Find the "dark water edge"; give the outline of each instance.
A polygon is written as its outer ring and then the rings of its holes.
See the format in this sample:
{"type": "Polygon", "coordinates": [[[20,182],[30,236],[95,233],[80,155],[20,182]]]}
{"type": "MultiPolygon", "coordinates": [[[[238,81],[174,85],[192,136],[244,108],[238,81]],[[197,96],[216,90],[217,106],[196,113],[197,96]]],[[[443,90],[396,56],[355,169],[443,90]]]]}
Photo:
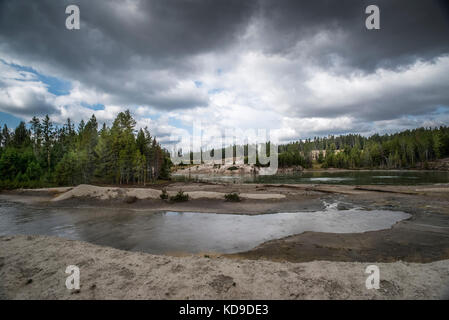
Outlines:
{"type": "Polygon", "coordinates": [[[202,252],[233,253],[250,250],[264,242],[308,231],[339,233],[356,233],[386,229],[399,221],[409,218],[409,214],[397,211],[374,210],[368,211],[355,208],[348,210],[338,210],[336,202],[326,207],[325,211],[282,213],[250,216],[246,215],[185,212],[153,212],[114,208],[55,208],[37,207],[0,200],[0,235],[46,235],[90,242],[94,244],[108,246],[123,250],[138,251],[156,254],[173,253],[198,253],[202,252]]]}
{"type": "Polygon", "coordinates": [[[345,185],[415,185],[438,184],[449,184],[449,172],[445,171],[425,171],[399,170],[351,171],[310,171],[261,176],[263,175],[220,175],[208,174],[172,175],[172,179],[176,181],[197,181],[214,182],[237,183],[287,184],[338,184],[345,185]]]}

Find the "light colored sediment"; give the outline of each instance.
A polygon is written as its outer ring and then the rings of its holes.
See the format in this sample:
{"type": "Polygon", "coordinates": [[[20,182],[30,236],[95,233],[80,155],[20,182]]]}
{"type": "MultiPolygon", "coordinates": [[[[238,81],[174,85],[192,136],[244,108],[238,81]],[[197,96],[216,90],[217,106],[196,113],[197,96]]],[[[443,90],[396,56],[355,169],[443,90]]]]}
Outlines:
{"type": "Polygon", "coordinates": [[[42,192],[55,193],[55,194],[59,193],[63,193],[71,190],[74,187],[54,187],[52,188],[46,188],[28,189],[21,189],[22,191],[29,192],[42,192]]]}
{"type": "Polygon", "coordinates": [[[281,194],[273,194],[265,193],[255,194],[243,193],[239,195],[242,198],[253,199],[257,200],[276,199],[280,199],[285,198],[285,195],[281,194]]]}
{"type": "Polygon", "coordinates": [[[145,199],[160,199],[161,191],[159,190],[148,188],[134,188],[130,189],[122,189],[128,197],[135,197],[140,200],[145,199]]]}
{"type": "MultiPolygon", "coordinates": [[[[130,188],[108,187],[102,187],[90,185],[79,185],[79,186],[72,188],[52,199],[51,201],[56,202],[70,199],[87,197],[102,200],[108,200],[129,197],[135,197],[140,200],[147,199],[159,199],[162,191],[160,190],[149,188],[130,188]]],[[[207,191],[187,191],[186,194],[188,194],[191,199],[223,199],[226,193],[207,191]]],[[[274,193],[264,193],[256,194],[244,193],[239,196],[248,199],[257,199],[261,200],[266,199],[280,199],[285,198],[286,195],[274,193]]],[[[174,196],[179,191],[168,191],[168,196],[174,196]]]]}
{"type": "MultiPolygon", "coordinates": [[[[307,233],[283,239],[261,246],[255,254],[235,258],[215,257],[211,259],[198,256],[172,257],[122,251],[81,242],[45,237],[0,237],[0,298],[19,299],[23,298],[56,299],[266,299],[428,299],[449,297],[449,262],[448,258],[447,215],[447,187],[437,186],[375,186],[384,190],[402,191],[394,193],[362,190],[354,190],[354,186],[325,186],[327,197],[335,193],[348,193],[340,199],[372,208],[386,206],[413,213],[414,217],[411,221],[401,222],[390,230],[360,234],[337,235],[318,233],[307,233]],[[65,269],[71,263],[81,268],[81,290],[78,294],[65,289],[65,269]],[[371,264],[379,265],[381,275],[381,290],[366,290],[365,285],[365,267],[371,264]],[[363,263],[358,262],[314,261],[314,260],[367,261],[363,263]],[[433,261],[430,263],[409,263],[396,261],[400,259],[414,262],[433,261]],[[407,191],[419,191],[411,196],[407,191]],[[389,263],[376,263],[376,261],[394,262],[389,263]],[[287,260],[292,262],[275,262],[287,260]]],[[[253,210],[259,214],[271,206],[274,211],[290,212],[298,209],[308,199],[320,199],[324,194],[316,193],[321,186],[307,185],[235,185],[174,183],[166,187],[171,196],[179,190],[184,190],[194,198],[206,195],[211,198],[231,192],[243,194],[285,194],[287,199],[280,201],[260,201],[250,200],[234,203],[204,199],[178,204],[165,210],[180,211],[184,210],[197,211],[195,206],[207,208],[207,212],[220,212],[253,210]]],[[[156,190],[158,199],[160,190],[139,188],[133,189],[104,187],[112,196],[125,197],[132,194],[140,199],[156,190]]],[[[88,186],[99,199],[105,195],[98,187],[88,186]]],[[[83,191],[83,196],[90,197],[89,192],[83,191]]],[[[31,192],[22,198],[34,197],[31,192]]],[[[170,206],[166,202],[160,201],[161,205],[170,206]]],[[[82,186],[73,189],[87,190],[82,186]]]]}
{"type": "MultiPolygon", "coordinates": [[[[406,194],[414,195],[420,193],[449,193],[449,186],[428,186],[420,188],[416,188],[416,186],[358,186],[336,185],[289,184],[287,185],[281,184],[249,184],[239,185],[235,184],[223,185],[206,185],[191,183],[172,183],[167,188],[167,192],[169,196],[174,196],[178,191],[182,190],[189,195],[190,199],[224,199],[225,194],[231,192],[237,192],[242,199],[263,200],[277,200],[286,198],[296,194],[306,195],[310,192],[315,192],[327,194],[358,195],[376,192],[406,194]],[[296,189],[296,193],[291,191],[296,189]]],[[[83,184],[75,187],[59,188],[29,189],[25,190],[28,196],[34,192],[37,194],[45,193],[52,197],[51,201],[57,202],[74,198],[87,198],[103,200],[123,199],[127,197],[134,197],[139,200],[152,199],[159,199],[162,191],[154,188],[133,188],[111,187],[103,187],[83,184]]]]}
{"type": "Polygon", "coordinates": [[[435,192],[448,193],[449,191],[449,187],[435,187],[431,188],[421,188],[415,190],[418,192],[435,192]]]}
{"type": "Polygon", "coordinates": [[[436,299],[446,297],[449,281],[449,259],[426,264],[396,262],[392,263],[375,263],[380,269],[380,290],[366,289],[365,283],[368,275],[364,271],[371,263],[315,261],[306,263],[298,263],[227,259],[222,257],[209,258],[197,256],[175,257],[123,251],[81,242],[41,236],[37,237],[16,236],[12,237],[0,237],[0,298],[7,299],[405,299],[436,299]],[[80,269],[80,279],[81,287],[79,292],[68,290],[65,285],[66,277],[65,270],[68,265],[77,265],[80,269]]]}
{"type": "Polygon", "coordinates": [[[97,198],[101,200],[107,200],[112,199],[118,197],[118,193],[120,188],[114,187],[101,187],[89,185],[79,185],[66,192],[61,194],[50,201],[61,201],[69,199],[74,198],[86,197],[97,198]]]}
{"type": "Polygon", "coordinates": [[[251,174],[256,174],[260,172],[260,168],[253,165],[251,165],[240,163],[233,164],[232,161],[229,161],[224,165],[220,163],[214,164],[213,162],[202,164],[195,165],[185,168],[177,170],[175,174],[182,175],[186,175],[193,174],[191,175],[200,174],[213,174],[228,175],[251,174]],[[237,168],[234,170],[228,170],[231,168],[237,168]]]}

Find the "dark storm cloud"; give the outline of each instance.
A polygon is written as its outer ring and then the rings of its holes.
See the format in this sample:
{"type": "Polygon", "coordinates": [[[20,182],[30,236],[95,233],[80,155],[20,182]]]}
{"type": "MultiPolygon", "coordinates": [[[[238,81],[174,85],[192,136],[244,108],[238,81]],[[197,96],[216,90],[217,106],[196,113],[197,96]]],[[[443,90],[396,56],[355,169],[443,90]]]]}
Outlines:
{"type": "MultiPolygon", "coordinates": [[[[380,65],[390,67],[412,62],[417,58],[430,59],[449,51],[449,27],[441,1],[356,1],[352,0],[296,1],[278,0],[242,1],[236,0],[216,1],[140,1],[134,11],[126,9],[126,1],[58,1],[49,0],[28,1],[17,0],[0,2],[0,37],[14,53],[36,59],[45,59],[66,72],[77,75],[77,79],[88,81],[92,68],[96,70],[97,77],[93,76],[91,80],[101,87],[100,77],[114,70],[132,70],[136,60],[143,66],[151,70],[174,69],[176,74],[194,72],[193,67],[184,60],[195,54],[226,50],[246,28],[252,18],[261,18],[260,46],[268,52],[288,54],[296,43],[324,30],[331,32],[343,31],[347,36],[344,43],[335,42],[308,53],[321,64],[331,64],[333,55],[339,55],[350,66],[370,71],[380,65]],[[83,26],[79,32],[70,32],[64,28],[66,16],[64,12],[67,5],[72,3],[80,6],[83,26]],[[364,23],[366,17],[364,10],[368,4],[377,4],[381,9],[381,31],[366,31],[364,23]]],[[[144,90],[149,92],[161,90],[155,82],[152,87],[148,87],[144,90]]],[[[163,83],[164,88],[171,83],[163,83]]],[[[105,88],[110,89],[105,81],[105,88]]]]}
{"type": "Polygon", "coordinates": [[[41,1],[1,1],[0,6],[0,37],[4,50],[16,57],[36,63],[47,63],[61,75],[116,96],[118,102],[151,105],[165,109],[181,108],[207,104],[207,99],[199,94],[192,92],[176,97],[160,95],[161,92],[176,88],[178,78],[186,78],[195,71],[189,60],[193,55],[218,50],[224,50],[231,45],[240,32],[244,31],[254,6],[254,1],[243,2],[234,0],[220,1],[136,1],[137,6],[133,8],[133,3],[125,1],[41,1]],[[77,4],[81,12],[81,30],[74,32],[65,29],[65,7],[69,4],[77,4]]]}
{"type": "MultiPolygon", "coordinates": [[[[146,105],[160,110],[189,109],[199,106],[208,106],[210,102],[207,92],[193,85],[199,75],[212,73],[197,63],[204,53],[218,58],[214,62],[228,59],[232,70],[234,59],[248,52],[264,52],[267,56],[279,55],[298,64],[276,73],[275,66],[266,66],[267,77],[273,77],[281,90],[291,87],[302,95],[294,96],[288,101],[292,115],[304,117],[330,117],[346,115],[365,121],[393,119],[409,114],[420,115],[431,112],[441,104],[449,104],[449,88],[445,76],[438,82],[397,86],[397,90],[378,89],[378,95],[369,97],[361,103],[356,99],[347,102],[336,100],[325,104],[318,94],[313,104],[303,102],[312,93],[302,85],[311,78],[306,69],[321,69],[338,76],[347,76],[355,74],[370,75],[380,68],[399,71],[418,61],[437,61],[439,57],[449,53],[449,16],[446,1],[420,0],[353,0],[289,1],[285,0],[137,1],[40,0],[36,1],[4,0],[0,2],[0,52],[24,64],[67,80],[80,82],[82,86],[104,94],[108,100],[97,102],[118,105],[146,105]],[[70,31],[65,29],[65,6],[76,3],[81,9],[81,31],[70,31]],[[369,31],[365,29],[365,8],[371,4],[379,5],[381,12],[381,30],[369,31]],[[320,41],[319,34],[329,37],[327,41],[320,41]]],[[[33,112],[41,104],[43,110],[54,110],[39,96],[30,95],[27,102],[33,112]]],[[[264,92],[250,92],[255,97],[264,92]]]]}
{"type": "MultiPolygon", "coordinates": [[[[253,45],[262,48],[266,54],[276,54],[294,59],[298,57],[302,67],[316,66],[332,75],[351,78],[355,76],[362,80],[380,68],[394,71],[398,73],[404,72],[418,61],[433,63],[438,62],[438,58],[449,54],[449,5],[447,1],[408,1],[404,0],[388,1],[361,1],[341,0],[307,1],[261,0],[259,10],[257,14],[258,30],[253,37],[253,45]],[[365,26],[366,13],[365,8],[372,4],[378,5],[381,13],[380,30],[367,30],[365,26]],[[331,39],[327,41],[320,41],[319,34],[331,39]]],[[[423,115],[434,111],[441,105],[449,105],[449,87],[447,74],[433,75],[440,78],[428,79],[417,86],[410,77],[398,77],[399,83],[390,83],[381,88],[363,87],[366,99],[354,99],[347,102],[343,99],[336,98],[330,103],[325,95],[317,95],[313,103],[304,102],[311,94],[308,88],[303,88],[301,82],[309,80],[308,76],[298,76],[289,80],[296,83],[296,91],[301,92],[290,101],[292,115],[303,117],[335,117],[349,115],[360,121],[375,121],[399,118],[404,115],[423,115]]],[[[357,87],[347,95],[357,95],[357,87]]],[[[382,79],[386,84],[388,79],[382,79]]]]}
{"type": "Polygon", "coordinates": [[[350,115],[361,121],[376,121],[400,118],[404,114],[416,116],[432,113],[441,106],[449,106],[449,74],[449,57],[445,56],[433,62],[415,64],[401,73],[385,72],[378,77],[382,77],[376,84],[370,76],[364,77],[363,75],[353,81],[353,89],[351,83],[339,87],[338,83],[333,85],[345,92],[348,99],[340,96],[340,101],[336,95],[318,97],[312,102],[292,102],[292,106],[296,109],[297,115],[304,117],[334,117],[350,115]]]}
{"type": "Polygon", "coordinates": [[[315,52],[312,47],[308,54],[316,59],[321,65],[332,64],[332,56],[337,55],[341,57],[348,66],[361,69],[369,72],[378,67],[394,68],[402,65],[411,63],[417,59],[427,60],[449,52],[449,7],[446,0],[420,0],[416,1],[404,0],[362,0],[358,1],[350,0],[298,1],[276,0],[261,0],[259,16],[262,21],[263,46],[267,52],[289,54],[298,41],[312,37],[319,32],[325,31],[331,34],[336,34],[341,31],[345,34],[344,42],[339,42],[339,38],[327,46],[319,46],[315,52]],[[365,28],[365,8],[373,3],[380,8],[381,16],[381,30],[370,31],[365,28]]]}
{"type": "Polygon", "coordinates": [[[133,55],[146,56],[154,61],[167,60],[172,63],[178,58],[203,52],[219,50],[229,45],[238,33],[243,31],[255,6],[253,1],[222,0],[210,1],[136,1],[137,6],[133,8],[130,1],[79,1],[56,1],[48,0],[30,1],[17,0],[0,2],[1,34],[13,48],[26,50],[27,52],[41,55],[46,54],[57,62],[64,61],[63,65],[84,69],[89,68],[89,59],[94,58],[94,62],[113,63],[126,63],[133,55]],[[76,32],[65,30],[65,7],[70,4],[77,4],[81,12],[81,30],[76,32]],[[103,43],[107,47],[100,47],[103,43]]]}
{"type": "Polygon", "coordinates": [[[28,102],[25,108],[19,108],[16,106],[9,104],[5,104],[0,101],[0,110],[11,114],[15,116],[30,118],[34,116],[43,116],[47,114],[53,114],[58,111],[51,103],[49,103],[37,95],[36,97],[28,102]]]}

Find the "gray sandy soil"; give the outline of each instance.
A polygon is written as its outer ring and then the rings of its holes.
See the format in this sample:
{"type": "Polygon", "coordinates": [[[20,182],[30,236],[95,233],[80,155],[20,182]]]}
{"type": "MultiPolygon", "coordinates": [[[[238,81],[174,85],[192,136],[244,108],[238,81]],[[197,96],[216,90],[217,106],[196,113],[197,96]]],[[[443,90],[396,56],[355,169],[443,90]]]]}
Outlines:
{"type": "Polygon", "coordinates": [[[164,187],[173,194],[180,190],[204,195],[184,203],[171,203],[156,198],[158,187],[150,191],[119,189],[114,197],[102,201],[103,194],[63,197],[62,201],[51,201],[72,190],[68,189],[20,190],[0,194],[1,199],[51,207],[108,206],[157,211],[164,210],[251,214],[322,210],[325,203],[339,202],[340,211],[355,207],[404,211],[412,215],[410,219],[395,224],[391,229],[354,234],[343,234],[308,232],[267,242],[248,252],[229,255],[216,255],[212,260],[199,256],[173,257],[126,252],[79,242],[45,237],[8,237],[0,239],[0,298],[145,298],[180,299],[225,298],[240,299],[271,298],[275,299],[330,298],[442,298],[448,288],[449,234],[449,187],[440,185],[430,186],[350,186],[315,185],[233,185],[198,183],[174,183],[164,187]],[[79,293],[71,293],[64,287],[65,267],[70,264],[79,265],[85,281],[79,293]],[[381,268],[381,290],[366,290],[364,268],[372,262],[381,268]],[[246,198],[238,203],[227,202],[216,195],[230,192],[265,195],[284,195],[257,199],[246,198]],[[140,196],[130,203],[127,199],[130,193],[140,196]]]}
{"type": "Polygon", "coordinates": [[[228,259],[221,257],[173,257],[123,251],[81,242],[41,236],[15,236],[13,237],[0,237],[0,299],[7,299],[436,299],[447,298],[449,283],[449,260],[425,264],[419,264],[399,262],[391,263],[376,263],[380,270],[380,290],[366,289],[365,283],[368,275],[364,273],[368,263],[317,261],[306,263],[278,262],[228,259]],[[80,290],[68,290],[65,285],[66,277],[65,270],[68,265],[77,265],[80,269],[80,290]]]}
{"type": "Polygon", "coordinates": [[[283,212],[308,211],[316,211],[324,208],[321,198],[325,194],[311,190],[299,189],[292,189],[288,187],[281,187],[245,184],[235,185],[200,183],[183,183],[179,182],[164,186],[152,186],[148,188],[132,188],[96,187],[85,185],[67,189],[56,188],[32,190],[25,190],[3,191],[0,195],[0,199],[50,207],[56,207],[60,206],[67,207],[87,206],[120,207],[131,209],[140,209],[148,211],[186,211],[223,213],[256,214],[283,212]],[[166,201],[162,201],[159,197],[162,188],[166,189],[170,195],[174,195],[181,190],[188,194],[192,200],[180,203],[166,201]],[[232,192],[239,193],[243,201],[239,202],[226,202],[223,195],[232,192]],[[131,201],[126,201],[130,198],[135,198],[131,201]]]}
{"type": "Polygon", "coordinates": [[[189,183],[178,182],[163,186],[169,193],[174,194],[180,190],[198,195],[203,195],[187,202],[174,203],[157,199],[162,187],[140,188],[124,188],[81,186],[74,189],[66,188],[31,190],[17,190],[0,194],[0,199],[30,203],[35,205],[73,207],[82,206],[121,207],[130,209],[150,211],[181,211],[248,214],[261,214],[281,212],[315,211],[324,209],[324,203],[339,202],[339,209],[358,207],[368,210],[379,209],[403,211],[413,215],[410,219],[395,224],[392,229],[353,234],[346,234],[307,232],[282,239],[269,241],[248,252],[228,255],[233,258],[260,259],[279,261],[304,262],[318,260],[350,261],[355,262],[373,261],[392,262],[400,260],[412,262],[430,262],[449,258],[449,186],[436,185],[416,186],[365,186],[321,185],[276,185],[189,183]],[[230,192],[262,196],[260,200],[246,198],[239,202],[227,202],[221,197],[230,192]],[[130,203],[126,201],[129,194],[140,196],[135,202],[130,203]],[[283,197],[269,198],[273,195],[282,195],[283,197]],[[264,194],[270,196],[263,199],[264,194]],[[107,194],[107,200],[102,200],[107,194]]]}
{"type": "MultiPolygon", "coordinates": [[[[391,229],[353,234],[346,234],[307,232],[285,238],[267,242],[248,252],[235,254],[229,256],[250,259],[269,259],[275,261],[283,261],[302,262],[325,259],[335,261],[354,261],[363,262],[368,261],[391,262],[400,260],[411,262],[430,262],[449,258],[449,198],[447,193],[407,194],[376,192],[370,192],[365,194],[355,195],[346,195],[338,197],[341,209],[356,207],[362,207],[366,209],[381,209],[403,211],[413,215],[410,219],[396,223],[391,229]]],[[[412,192],[411,187],[401,191],[412,192]]]]}

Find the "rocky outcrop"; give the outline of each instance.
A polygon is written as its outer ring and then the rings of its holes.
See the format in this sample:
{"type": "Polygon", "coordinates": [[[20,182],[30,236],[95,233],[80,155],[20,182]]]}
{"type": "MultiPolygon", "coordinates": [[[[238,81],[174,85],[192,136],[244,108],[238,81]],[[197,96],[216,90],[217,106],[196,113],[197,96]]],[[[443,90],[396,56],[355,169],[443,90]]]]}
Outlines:
{"type": "Polygon", "coordinates": [[[444,158],[446,159],[440,159],[436,161],[427,162],[425,163],[421,163],[418,168],[432,170],[449,171],[449,158],[444,158]]]}

